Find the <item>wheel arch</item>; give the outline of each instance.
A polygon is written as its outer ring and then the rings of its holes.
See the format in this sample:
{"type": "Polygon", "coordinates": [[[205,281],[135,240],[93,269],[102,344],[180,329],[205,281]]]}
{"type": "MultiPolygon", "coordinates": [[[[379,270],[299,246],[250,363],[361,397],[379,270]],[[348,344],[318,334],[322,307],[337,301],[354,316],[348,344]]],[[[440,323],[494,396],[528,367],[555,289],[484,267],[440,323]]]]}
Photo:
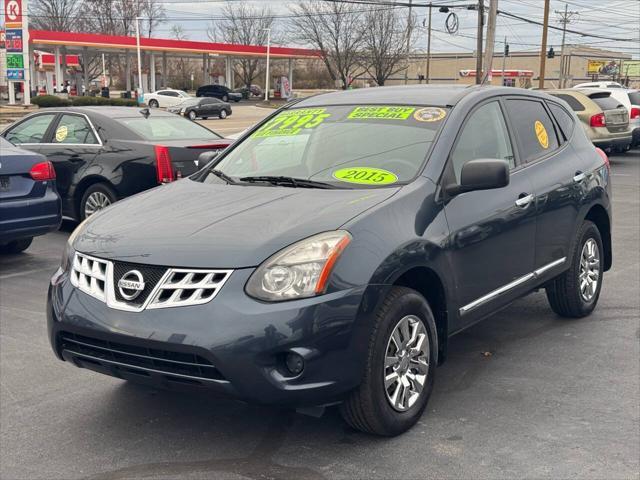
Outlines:
{"type": "Polygon", "coordinates": [[[449,321],[447,301],[448,300],[445,286],[439,274],[434,270],[427,266],[413,266],[398,275],[393,282],[393,285],[406,287],[415,290],[425,297],[433,313],[436,325],[438,340],[438,363],[442,364],[446,358],[448,341],[448,327],[449,321]]]}
{"type": "Polygon", "coordinates": [[[608,271],[612,265],[612,251],[611,228],[611,224],[609,216],[605,208],[599,204],[594,204],[588,211],[585,216],[585,220],[588,220],[594,223],[597,227],[600,233],[602,240],[605,260],[604,265],[604,271],[608,271]]]}

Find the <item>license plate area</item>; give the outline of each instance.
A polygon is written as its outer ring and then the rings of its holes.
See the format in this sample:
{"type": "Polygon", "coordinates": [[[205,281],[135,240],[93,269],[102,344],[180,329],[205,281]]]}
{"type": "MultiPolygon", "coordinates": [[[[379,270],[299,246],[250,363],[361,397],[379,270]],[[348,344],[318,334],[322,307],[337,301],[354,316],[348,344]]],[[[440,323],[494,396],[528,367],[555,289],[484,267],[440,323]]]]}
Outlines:
{"type": "Polygon", "coordinates": [[[6,191],[10,189],[10,177],[6,176],[0,176],[0,191],[6,191]]]}

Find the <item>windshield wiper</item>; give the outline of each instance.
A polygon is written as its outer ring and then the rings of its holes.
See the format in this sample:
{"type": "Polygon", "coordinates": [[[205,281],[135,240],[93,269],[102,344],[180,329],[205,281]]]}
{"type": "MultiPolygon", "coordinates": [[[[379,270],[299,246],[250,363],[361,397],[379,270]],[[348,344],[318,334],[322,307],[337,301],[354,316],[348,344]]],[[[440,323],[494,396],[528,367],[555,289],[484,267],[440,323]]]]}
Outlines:
{"type": "Polygon", "coordinates": [[[249,183],[262,182],[270,183],[274,185],[298,188],[315,188],[328,189],[335,188],[334,186],[328,183],[300,178],[289,177],[285,176],[250,176],[246,177],[243,177],[238,180],[249,183]]]}
{"type": "Polygon", "coordinates": [[[235,181],[229,176],[223,172],[219,170],[215,169],[211,169],[210,172],[223,180],[229,184],[236,184],[237,182],[235,181]]]}

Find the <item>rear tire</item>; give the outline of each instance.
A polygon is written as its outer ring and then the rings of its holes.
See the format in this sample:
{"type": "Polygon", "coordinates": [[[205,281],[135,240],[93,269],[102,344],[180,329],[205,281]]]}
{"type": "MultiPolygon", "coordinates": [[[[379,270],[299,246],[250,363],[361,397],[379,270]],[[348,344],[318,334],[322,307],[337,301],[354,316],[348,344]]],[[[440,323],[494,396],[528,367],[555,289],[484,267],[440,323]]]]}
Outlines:
{"type": "Polygon", "coordinates": [[[549,303],[553,311],[560,316],[570,318],[580,318],[589,315],[596,307],[602,287],[603,277],[604,250],[600,233],[596,225],[590,221],[585,221],[578,232],[577,240],[570,258],[572,267],[551,281],[546,287],[546,292],[549,303]]]}
{"type": "Polygon", "coordinates": [[[384,436],[395,436],[408,430],[419,420],[424,411],[433,388],[438,349],[435,321],[429,305],[422,295],[411,289],[403,287],[392,287],[377,313],[369,344],[363,380],[340,407],[343,418],[353,428],[369,433],[384,436]]]}
{"type": "Polygon", "coordinates": [[[226,94],[222,96],[221,100],[224,102],[228,102],[228,98],[229,99],[227,95],[226,94]]]}
{"type": "Polygon", "coordinates": [[[90,186],[84,193],[80,202],[79,209],[79,215],[81,221],[112,204],[117,200],[117,196],[113,189],[106,183],[97,183],[90,186]]]}
{"type": "Polygon", "coordinates": [[[31,244],[33,240],[33,237],[26,238],[15,240],[8,243],[0,246],[0,253],[5,254],[15,254],[20,253],[27,249],[31,244]]]}
{"type": "Polygon", "coordinates": [[[219,118],[224,120],[225,119],[227,118],[227,113],[225,109],[222,109],[219,114],[219,118]]]}

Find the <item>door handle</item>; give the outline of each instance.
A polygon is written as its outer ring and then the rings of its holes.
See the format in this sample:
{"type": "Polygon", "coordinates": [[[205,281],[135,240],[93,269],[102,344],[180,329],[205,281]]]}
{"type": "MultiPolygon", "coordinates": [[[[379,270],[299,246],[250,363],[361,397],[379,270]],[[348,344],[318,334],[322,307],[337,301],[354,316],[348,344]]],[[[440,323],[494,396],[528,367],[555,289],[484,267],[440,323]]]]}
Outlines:
{"type": "Polygon", "coordinates": [[[534,194],[522,194],[515,202],[516,206],[521,207],[526,207],[532,202],[534,198],[534,194]]]}
{"type": "Polygon", "coordinates": [[[586,177],[586,175],[584,172],[578,171],[574,174],[573,181],[576,183],[582,182],[586,177]]]}

